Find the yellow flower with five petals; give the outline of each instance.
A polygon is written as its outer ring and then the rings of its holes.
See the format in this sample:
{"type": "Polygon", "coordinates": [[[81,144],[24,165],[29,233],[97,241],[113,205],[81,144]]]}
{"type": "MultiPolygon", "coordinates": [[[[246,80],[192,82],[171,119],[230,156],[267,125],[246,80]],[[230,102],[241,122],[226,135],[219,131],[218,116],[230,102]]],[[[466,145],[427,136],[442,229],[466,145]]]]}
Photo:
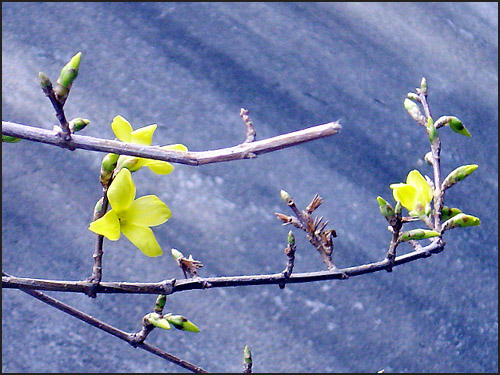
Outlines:
{"type": "Polygon", "coordinates": [[[109,187],[107,195],[111,208],[104,216],[90,223],[89,230],[104,236],[110,240],[115,241],[119,239],[122,233],[137,247],[147,256],[154,257],[161,255],[162,251],[158,243],[150,226],[155,226],[165,223],[171,216],[171,210],[157,196],[153,195],[143,196],[135,200],[136,189],[129,170],[125,168],[120,170],[109,187]]]}

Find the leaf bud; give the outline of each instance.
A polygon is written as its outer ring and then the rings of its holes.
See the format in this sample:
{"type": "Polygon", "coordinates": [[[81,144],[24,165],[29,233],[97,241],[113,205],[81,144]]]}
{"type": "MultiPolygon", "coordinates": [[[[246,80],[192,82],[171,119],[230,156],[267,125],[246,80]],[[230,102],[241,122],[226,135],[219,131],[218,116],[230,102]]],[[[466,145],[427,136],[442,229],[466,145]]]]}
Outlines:
{"type": "Polygon", "coordinates": [[[280,190],[280,194],[281,198],[285,203],[289,205],[292,201],[292,199],[290,195],[284,190],[280,190]]]}
{"type": "Polygon", "coordinates": [[[462,213],[459,213],[451,218],[444,222],[442,228],[442,232],[457,227],[461,227],[476,226],[480,225],[480,219],[476,217],[462,213]]]}
{"type": "Polygon", "coordinates": [[[445,179],[442,186],[442,190],[444,190],[452,186],[456,183],[464,179],[472,173],[478,168],[478,165],[474,164],[470,165],[467,165],[461,166],[452,171],[445,179]]]}
{"type": "Polygon", "coordinates": [[[174,315],[168,314],[164,316],[165,319],[176,328],[180,330],[188,331],[193,332],[200,332],[199,328],[182,315],[174,315]]]}
{"type": "Polygon", "coordinates": [[[91,122],[87,119],[79,118],[75,118],[69,122],[69,128],[72,133],[74,133],[83,129],[91,122]]]}
{"type": "Polygon", "coordinates": [[[40,72],[39,73],[39,78],[40,84],[42,88],[43,89],[47,87],[52,86],[52,84],[49,78],[44,73],[40,72]]]}
{"type": "Polygon", "coordinates": [[[145,324],[149,324],[159,328],[162,328],[168,330],[170,329],[170,325],[167,319],[166,319],[159,314],[157,313],[150,313],[145,316],[144,315],[143,321],[145,324]]]}
{"type": "Polygon", "coordinates": [[[295,245],[295,238],[293,232],[290,230],[287,237],[288,244],[291,246],[295,245]]]}
{"type": "Polygon", "coordinates": [[[252,362],[252,357],[250,349],[246,344],[243,351],[243,357],[244,373],[249,373],[251,372],[252,362]]]}
{"type": "Polygon", "coordinates": [[[102,169],[106,171],[111,172],[115,169],[119,156],[118,154],[110,153],[108,153],[103,159],[101,165],[102,169]]]}
{"type": "Polygon", "coordinates": [[[435,126],[434,125],[433,120],[430,116],[427,120],[427,130],[430,142],[432,143],[438,136],[437,130],[435,126]]]}
{"type": "Polygon", "coordinates": [[[426,153],[424,157],[424,162],[425,160],[426,164],[431,165],[433,164],[433,159],[432,152],[430,151],[426,153]]]}
{"type": "Polygon", "coordinates": [[[166,299],[167,299],[166,295],[160,294],[157,298],[155,304],[155,312],[160,313],[162,312],[164,307],[166,303],[166,299]]]}
{"type": "Polygon", "coordinates": [[[434,230],[418,229],[413,229],[415,230],[410,230],[402,233],[400,234],[399,241],[403,242],[411,240],[418,240],[439,236],[439,232],[433,231],[434,230]]]}
{"type": "Polygon", "coordinates": [[[62,69],[58,80],[56,81],[63,87],[69,89],[76,78],[77,78],[80,64],[81,52],[76,53],[71,59],[62,69]]]}
{"type": "Polygon", "coordinates": [[[426,77],[422,77],[420,85],[420,89],[423,95],[427,95],[427,88],[428,88],[426,79],[424,78],[426,77]]]}
{"type": "Polygon", "coordinates": [[[395,216],[395,213],[391,205],[385,201],[386,200],[379,196],[376,198],[379,204],[379,208],[382,215],[388,220],[392,217],[395,216]]]}
{"type": "Polygon", "coordinates": [[[102,196],[97,202],[95,205],[93,215],[93,221],[94,221],[101,217],[100,212],[101,212],[104,198],[102,196]]]}
{"type": "Polygon", "coordinates": [[[456,208],[452,208],[445,206],[444,205],[441,211],[441,220],[445,221],[453,217],[462,212],[460,209],[456,208]]]}
{"type": "Polygon", "coordinates": [[[181,252],[174,248],[172,248],[171,253],[173,257],[176,261],[177,262],[179,262],[179,259],[185,256],[181,253],[181,252]]]}
{"type": "Polygon", "coordinates": [[[413,101],[407,98],[405,98],[404,103],[404,107],[412,118],[416,121],[420,123],[425,122],[425,118],[422,114],[417,104],[413,101]]]}

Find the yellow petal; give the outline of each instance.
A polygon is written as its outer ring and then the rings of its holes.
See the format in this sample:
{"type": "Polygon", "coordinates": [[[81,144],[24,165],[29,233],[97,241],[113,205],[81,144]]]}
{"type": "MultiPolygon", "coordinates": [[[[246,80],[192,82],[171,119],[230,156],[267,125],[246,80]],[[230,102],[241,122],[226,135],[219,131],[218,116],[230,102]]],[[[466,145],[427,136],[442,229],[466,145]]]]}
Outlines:
{"type": "Polygon", "coordinates": [[[188,152],[188,148],[185,145],[181,144],[175,144],[171,145],[161,146],[160,148],[167,150],[171,150],[184,151],[188,152]]]}
{"type": "Polygon", "coordinates": [[[131,140],[132,127],[130,124],[126,119],[121,116],[116,116],[113,120],[111,124],[112,129],[116,137],[120,140],[124,142],[130,142],[131,140]]]}
{"type": "Polygon", "coordinates": [[[138,225],[131,223],[126,223],[122,225],[121,229],[124,235],[138,248],[147,256],[154,257],[162,255],[162,251],[155,237],[153,232],[150,228],[138,225]]]}
{"type": "Polygon", "coordinates": [[[402,205],[410,211],[414,210],[416,203],[416,196],[417,192],[414,186],[406,184],[392,184],[390,188],[393,188],[393,193],[395,200],[401,202],[402,205]]]}
{"type": "Polygon", "coordinates": [[[428,183],[418,170],[412,170],[407,177],[407,183],[415,187],[417,194],[416,200],[421,203],[422,206],[424,206],[432,200],[433,196],[432,190],[428,183]]]}
{"type": "Polygon", "coordinates": [[[174,169],[174,166],[168,162],[150,159],[147,159],[146,165],[150,168],[150,170],[157,174],[164,175],[172,173],[174,169]]]}
{"type": "Polygon", "coordinates": [[[107,194],[110,203],[112,207],[118,215],[129,207],[135,197],[136,190],[131,175],[131,173],[128,169],[124,168],[119,171],[119,172],[114,179],[109,188],[107,194]]]}
{"type": "Polygon", "coordinates": [[[147,195],[134,200],[121,219],[127,223],[131,223],[142,226],[156,226],[165,223],[171,216],[171,212],[167,205],[160,200],[156,195],[147,195]]]}
{"type": "Polygon", "coordinates": [[[104,216],[90,223],[90,225],[88,229],[96,233],[104,236],[110,240],[115,241],[120,238],[120,223],[118,217],[113,209],[108,211],[104,216]]]}
{"type": "Polygon", "coordinates": [[[158,125],[155,124],[147,126],[138,129],[134,131],[132,131],[131,136],[130,142],[135,144],[146,145],[151,145],[152,141],[153,134],[157,127],[157,126],[158,125]]]}

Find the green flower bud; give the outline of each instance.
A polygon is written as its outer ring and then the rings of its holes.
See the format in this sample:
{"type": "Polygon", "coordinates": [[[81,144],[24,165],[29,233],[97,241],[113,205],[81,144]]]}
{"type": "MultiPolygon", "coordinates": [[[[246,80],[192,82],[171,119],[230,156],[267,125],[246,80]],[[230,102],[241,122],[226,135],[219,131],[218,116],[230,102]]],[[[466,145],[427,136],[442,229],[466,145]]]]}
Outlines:
{"type": "Polygon", "coordinates": [[[433,120],[430,116],[427,120],[427,130],[430,142],[432,143],[438,136],[437,130],[435,126],[434,125],[433,120]]]}
{"type": "Polygon", "coordinates": [[[463,124],[458,118],[454,117],[452,117],[452,119],[449,123],[451,129],[456,132],[463,135],[470,137],[471,135],[464,125],[463,124]]]}
{"type": "Polygon", "coordinates": [[[243,351],[243,358],[244,372],[250,372],[250,370],[252,366],[252,357],[251,352],[248,346],[246,344],[243,351]],[[249,371],[244,371],[247,370],[249,371]]]}
{"type": "Polygon", "coordinates": [[[72,133],[74,133],[83,129],[91,122],[87,119],[79,118],[75,118],[69,122],[69,128],[72,133]]]}
{"type": "Polygon", "coordinates": [[[172,248],[171,253],[175,260],[177,261],[179,261],[177,260],[181,258],[185,256],[182,253],[176,249],[172,248]]]}
{"type": "Polygon", "coordinates": [[[166,299],[167,299],[166,295],[160,294],[157,298],[155,304],[155,312],[160,313],[162,312],[164,307],[166,303],[166,299]]]}
{"type": "Polygon", "coordinates": [[[280,190],[280,194],[281,198],[286,204],[290,204],[291,201],[292,203],[292,199],[290,195],[286,191],[282,190],[280,190]]]}
{"type": "Polygon", "coordinates": [[[108,153],[103,159],[100,167],[106,171],[111,172],[115,169],[119,156],[118,154],[110,153],[108,153]]]}
{"type": "Polygon", "coordinates": [[[397,200],[396,205],[394,209],[395,214],[397,215],[401,214],[402,210],[402,205],[400,201],[398,201],[397,200]]]}
{"type": "Polygon", "coordinates": [[[22,139],[11,136],[3,135],[2,133],[2,142],[12,143],[16,143],[20,141],[22,139]]]}
{"type": "Polygon", "coordinates": [[[52,84],[50,80],[44,73],[40,72],[39,73],[39,78],[40,84],[42,88],[42,89],[47,87],[52,86],[52,84]]]}
{"type": "Polygon", "coordinates": [[[376,198],[379,204],[379,208],[382,215],[388,220],[392,217],[395,216],[395,213],[391,205],[385,201],[386,200],[379,196],[376,198]]]}
{"type": "Polygon", "coordinates": [[[420,89],[423,95],[427,95],[427,83],[425,78],[423,77],[422,76],[420,87],[420,89]]]}
{"type": "Polygon", "coordinates": [[[407,231],[400,234],[399,241],[403,242],[411,240],[419,240],[438,236],[441,235],[437,232],[432,230],[419,229],[415,229],[413,230],[407,231]]]}
{"type": "Polygon", "coordinates": [[[61,71],[59,79],[56,81],[63,87],[69,89],[76,78],[78,74],[79,66],[80,64],[81,52],[79,52],[73,56],[69,62],[65,65],[61,71]]]}
{"type": "Polygon", "coordinates": [[[150,313],[145,316],[144,316],[143,320],[146,324],[150,324],[156,327],[161,328],[168,330],[170,329],[170,325],[167,319],[166,319],[159,314],[157,313],[150,313]]]}
{"type": "Polygon", "coordinates": [[[163,317],[171,324],[176,328],[180,330],[188,331],[193,332],[200,332],[199,328],[182,315],[174,315],[168,314],[163,317]]]}
{"type": "Polygon", "coordinates": [[[436,128],[438,128],[444,126],[449,125],[452,130],[460,134],[467,136],[472,136],[470,134],[463,124],[457,117],[453,116],[442,116],[437,120],[435,124],[436,128]]]}
{"type": "Polygon", "coordinates": [[[459,181],[463,180],[464,179],[472,173],[478,168],[478,165],[474,164],[472,165],[465,165],[457,168],[450,173],[443,182],[443,186],[442,188],[443,190],[448,188],[452,186],[459,181]]]}
{"type": "Polygon", "coordinates": [[[457,227],[461,227],[476,226],[480,225],[480,219],[476,217],[462,213],[460,213],[444,222],[442,228],[442,232],[457,227]]]}
{"type": "Polygon", "coordinates": [[[425,122],[425,118],[422,114],[417,104],[411,100],[407,98],[405,98],[404,103],[404,107],[412,118],[416,121],[419,122],[425,122]]]}
{"type": "Polygon", "coordinates": [[[445,206],[444,205],[441,211],[441,220],[445,221],[455,216],[461,212],[462,211],[457,208],[452,208],[445,206]]]}
{"type": "Polygon", "coordinates": [[[295,238],[293,232],[290,230],[287,237],[288,244],[291,246],[295,245],[295,238]]]}
{"type": "Polygon", "coordinates": [[[425,164],[432,165],[433,158],[432,156],[432,152],[430,151],[426,153],[424,157],[424,161],[427,163],[425,164]]]}
{"type": "Polygon", "coordinates": [[[93,217],[94,222],[96,220],[101,216],[99,215],[102,209],[103,201],[104,198],[102,196],[97,202],[94,208],[93,217]]]}

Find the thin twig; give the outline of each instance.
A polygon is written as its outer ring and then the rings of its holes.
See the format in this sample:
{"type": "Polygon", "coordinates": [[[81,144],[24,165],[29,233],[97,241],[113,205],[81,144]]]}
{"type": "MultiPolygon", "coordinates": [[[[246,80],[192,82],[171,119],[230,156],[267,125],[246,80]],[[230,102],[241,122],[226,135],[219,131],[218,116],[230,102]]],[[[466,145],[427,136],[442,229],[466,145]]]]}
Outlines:
{"type": "Polygon", "coordinates": [[[64,146],[71,138],[71,132],[69,128],[69,124],[65,116],[64,109],[63,110],[64,103],[57,99],[51,83],[46,86],[42,86],[42,90],[49,99],[53,107],[56,112],[55,114],[61,126],[62,132],[60,135],[61,139],[65,142],[61,143],[63,147],[68,147],[68,145],[64,146]]]}
{"type": "Polygon", "coordinates": [[[340,132],[341,127],[338,122],[333,122],[308,128],[294,132],[258,141],[243,143],[239,145],[222,149],[197,152],[187,151],[165,150],[155,146],[146,146],[104,139],[73,134],[70,141],[65,142],[59,137],[56,132],[36,127],[28,126],[10,122],[2,121],[2,134],[39,142],[65,147],[70,146],[75,148],[119,154],[129,155],[195,166],[213,163],[251,158],[257,155],[293,146],[306,142],[329,136],[340,132]]]}
{"type": "Polygon", "coordinates": [[[20,290],[49,305],[74,317],[125,341],[134,346],[150,352],[179,366],[196,373],[206,373],[207,371],[197,366],[179,358],[152,345],[142,342],[137,342],[136,335],[125,332],[97,319],[47,295],[36,290],[24,289],[20,289],[20,290]]]}
{"type": "Polygon", "coordinates": [[[253,126],[252,120],[250,119],[249,115],[249,111],[243,108],[241,108],[240,112],[240,116],[241,116],[246,128],[246,138],[244,142],[244,143],[251,142],[255,141],[256,136],[256,132],[253,126]]]}
{"type": "MultiPolygon", "coordinates": [[[[166,280],[156,283],[108,282],[101,282],[97,288],[96,292],[101,293],[159,294],[167,295],[182,291],[214,288],[256,285],[276,285],[283,281],[283,273],[273,274],[223,277],[199,277],[182,280],[166,280]]],[[[343,279],[384,270],[427,257],[444,250],[445,243],[437,237],[428,245],[412,252],[395,257],[392,262],[388,258],[372,263],[340,269],[302,273],[294,273],[287,279],[287,284],[312,282],[322,280],[343,279]]],[[[2,288],[31,289],[87,293],[90,284],[86,281],[61,281],[26,278],[20,278],[12,276],[2,276],[2,288]]]]}

